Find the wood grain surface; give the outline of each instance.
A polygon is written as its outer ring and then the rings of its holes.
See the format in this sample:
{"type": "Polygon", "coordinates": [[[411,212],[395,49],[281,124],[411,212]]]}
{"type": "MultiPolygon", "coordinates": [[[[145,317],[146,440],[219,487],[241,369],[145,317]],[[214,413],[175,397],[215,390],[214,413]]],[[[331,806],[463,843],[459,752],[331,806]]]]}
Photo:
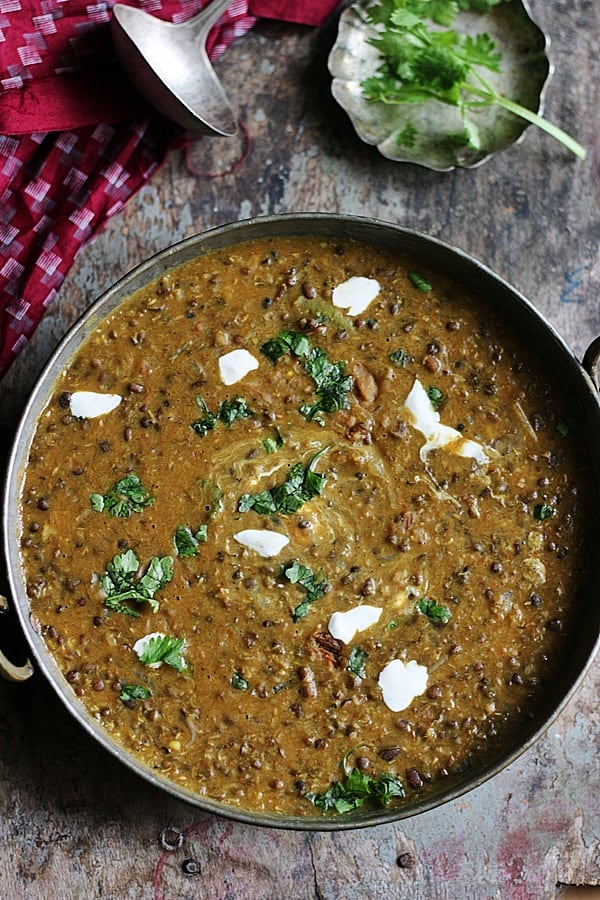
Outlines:
{"type": "MultiPolygon", "coordinates": [[[[148,786],[99,748],[65,710],[41,676],[22,686],[0,682],[0,898],[37,900],[81,898],[266,898],[412,898],[430,900],[440,898],[554,898],[565,885],[600,886],[598,724],[599,663],[595,664],[570,703],[538,743],[498,776],[460,800],[400,823],[359,831],[307,834],[260,829],[208,816],[148,786]]],[[[179,150],[94,242],[83,249],[37,333],[0,385],[0,423],[8,430],[17,418],[39,371],[65,330],[99,293],[138,262],[180,238],[223,223],[262,214],[298,211],[324,211],[372,216],[422,230],[470,252],[516,286],[546,315],[579,357],[600,330],[599,181],[600,131],[598,127],[600,7],[596,0],[534,0],[532,15],[552,39],[551,56],[556,70],[547,92],[546,113],[588,147],[587,159],[580,163],[553,141],[529,127],[523,141],[474,170],[439,174],[414,166],[388,162],[358,140],[349,121],[330,97],[326,58],[335,36],[336,20],[319,30],[264,22],[230,48],[216,67],[251,138],[246,162],[219,178],[191,175],[179,150]]],[[[220,173],[230,168],[243,150],[241,139],[202,139],[191,148],[188,160],[199,173],[220,173]]]]}

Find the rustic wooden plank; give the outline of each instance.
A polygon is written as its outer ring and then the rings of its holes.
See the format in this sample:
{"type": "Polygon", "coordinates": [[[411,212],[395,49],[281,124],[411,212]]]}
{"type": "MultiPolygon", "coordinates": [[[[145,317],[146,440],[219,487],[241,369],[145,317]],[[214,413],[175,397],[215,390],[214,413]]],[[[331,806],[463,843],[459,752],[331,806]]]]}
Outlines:
{"type": "MultiPolygon", "coordinates": [[[[438,810],[390,826],[337,834],[301,834],[262,830],[205,815],[151,788],[98,748],[68,714],[39,675],[25,687],[0,683],[0,896],[38,898],[114,897],[311,898],[413,897],[417,899],[554,897],[557,883],[600,885],[596,823],[598,811],[597,706],[600,667],[597,662],[574,698],[544,737],[504,772],[465,797],[438,810]],[[181,849],[164,852],[158,834],[170,823],[186,833],[181,849]],[[188,858],[197,862],[200,875],[184,874],[181,864],[188,858]]],[[[529,128],[525,140],[476,170],[441,174],[388,162],[358,141],[348,120],[329,96],[326,57],[334,35],[334,25],[318,31],[274,24],[262,25],[229,50],[218,66],[229,93],[252,137],[251,152],[243,166],[219,179],[193,177],[186,171],[180,151],[172,153],[165,167],[80,255],[35,337],[0,386],[0,421],[11,423],[23,405],[36,374],[64,331],[95,296],[139,261],[177,239],[228,221],[269,213],[318,210],[374,216],[429,232],[472,253],[521,289],[552,322],[579,356],[600,330],[598,229],[600,140],[597,129],[600,69],[597,57],[600,9],[588,0],[534,0],[534,16],[552,36],[556,71],[547,95],[547,113],[589,146],[588,160],[578,163],[552,141],[529,128]]],[[[189,155],[196,169],[206,172],[227,170],[242,149],[239,143],[202,138],[189,155]]]]}

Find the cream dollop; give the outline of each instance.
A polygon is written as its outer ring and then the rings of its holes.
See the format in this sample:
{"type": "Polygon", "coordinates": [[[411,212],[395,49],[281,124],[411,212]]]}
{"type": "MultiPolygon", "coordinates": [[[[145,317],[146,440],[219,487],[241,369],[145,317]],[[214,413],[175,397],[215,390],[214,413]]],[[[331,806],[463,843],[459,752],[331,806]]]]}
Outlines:
{"type": "Polygon", "coordinates": [[[440,422],[440,415],[434,408],[425,390],[417,378],[414,383],[403,405],[409,413],[413,426],[422,433],[426,440],[420,451],[420,457],[424,461],[431,450],[442,447],[460,456],[473,458],[480,465],[490,462],[488,454],[482,445],[472,440],[464,438],[459,431],[440,422]]]}
{"type": "Polygon", "coordinates": [[[334,287],[332,294],[332,303],[339,308],[346,309],[349,315],[354,316],[363,313],[380,292],[380,285],[377,280],[361,276],[354,276],[334,287]]]}
{"type": "Polygon", "coordinates": [[[384,702],[389,709],[396,712],[406,709],[414,699],[425,691],[428,681],[428,672],[426,667],[419,665],[416,661],[412,660],[405,664],[401,659],[394,659],[384,667],[379,676],[378,683],[382,691],[384,702]]]}
{"type": "Polygon", "coordinates": [[[69,402],[72,415],[78,418],[94,418],[111,412],[121,403],[122,397],[118,394],[94,392],[90,391],[76,391],[71,394],[69,402]]]}
{"type": "Polygon", "coordinates": [[[352,640],[356,633],[365,630],[378,622],[382,612],[382,608],[366,605],[361,605],[344,612],[334,612],[330,618],[328,625],[328,630],[333,637],[347,644],[352,640]]]}
{"type": "Polygon", "coordinates": [[[263,557],[268,558],[278,555],[281,551],[289,542],[289,538],[283,534],[266,529],[248,529],[239,532],[233,535],[234,539],[243,546],[256,552],[263,557]]]}
{"type": "Polygon", "coordinates": [[[218,362],[221,379],[225,385],[231,385],[243,379],[249,372],[258,368],[259,364],[258,360],[246,349],[240,348],[229,352],[220,357],[218,362]]]}

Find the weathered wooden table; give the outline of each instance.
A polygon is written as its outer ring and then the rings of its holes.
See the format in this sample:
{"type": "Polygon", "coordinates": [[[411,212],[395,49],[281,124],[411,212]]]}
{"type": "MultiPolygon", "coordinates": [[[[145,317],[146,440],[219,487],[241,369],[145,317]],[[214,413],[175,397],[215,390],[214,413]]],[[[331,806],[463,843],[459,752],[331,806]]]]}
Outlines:
{"type": "MultiPolygon", "coordinates": [[[[0,683],[0,898],[55,898],[345,898],[381,897],[450,898],[553,898],[564,885],[600,885],[597,834],[599,775],[597,744],[598,663],[542,740],[508,769],[467,796],[440,809],[397,824],[363,831],[307,834],[263,830],[207,816],[152,789],[100,750],[68,715],[41,676],[22,686],[0,683]],[[183,832],[182,847],[165,851],[158,836],[169,825],[183,832]]],[[[547,114],[588,146],[588,160],[579,163],[548,138],[529,128],[523,143],[498,155],[479,169],[442,174],[387,161],[358,141],[348,120],[330,97],[326,58],[335,34],[335,22],[319,31],[265,23],[239,41],[218,64],[220,74],[252,137],[251,151],[245,163],[230,174],[212,179],[191,176],[175,151],[164,168],[82,253],[32,342],[0,385],[0,418],[6,427],[18,415],[36,374],[66,328],[97,294],[132,266],[177,239],[225,222],[260,214],[314,210],[374,216],[423,230],[469,251],[514,284],[544,312],[579,356],[600,331],[599,194],[600,131],[598,127],[600,7],[592,0],[534,0],[533,14],[552,38],[556,72],[547,94],[547,114]]],[[[191,151],[195,167],[209,173],[226,170],[241,150],[236,141],[202,139],[191,151]]]]}

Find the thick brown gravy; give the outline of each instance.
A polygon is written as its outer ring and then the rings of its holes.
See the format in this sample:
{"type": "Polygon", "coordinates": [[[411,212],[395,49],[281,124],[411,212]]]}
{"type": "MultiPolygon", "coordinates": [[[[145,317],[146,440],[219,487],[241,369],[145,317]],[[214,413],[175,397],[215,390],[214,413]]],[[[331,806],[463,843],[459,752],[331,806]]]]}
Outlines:
{"type": "Polygon", "coordinates": [[[73,357],[36,429],[22,496],[22,555],[32,609],[68,683],[94,717],[133,756],[179,786],[243,809],[302,815],[330,806],[342,812],[368,794],[367,802],[408,802],[431,783],[474,767],[528,720],[563,659],[576,626],[573,598],[589,574],[585,540],[585,468],[570,411],[541,361],[501,324],[501,313],[421,264],[373,246],[311,238],[254,241],[208,254],[169,273],[131,297],[99,327],[73,357]],[[100,415],[85,391],[115,395],[116,407],[100,415]],[[362,313],[332,304],[364,302],[375,293],[362,313]],[[143,653],[145,635],[162,635],[143,653]]]}

